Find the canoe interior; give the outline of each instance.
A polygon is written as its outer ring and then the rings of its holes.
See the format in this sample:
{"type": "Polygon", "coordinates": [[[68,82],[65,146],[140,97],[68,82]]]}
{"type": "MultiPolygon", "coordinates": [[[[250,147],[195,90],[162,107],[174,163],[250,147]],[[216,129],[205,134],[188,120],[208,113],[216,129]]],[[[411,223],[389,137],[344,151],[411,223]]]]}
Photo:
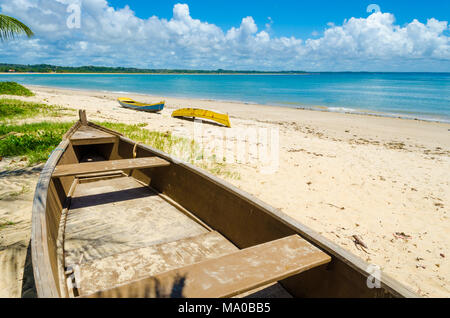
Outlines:
{"type": "Polygon", "coordinates": [[[381,276],[381,288],[367,288],[367,264],[341,249],[314,232],[247,194],[206,173],[187,164],[173,161],[167,155],[94,124],[78,122],[66,136],[45,166],[37,186],[33,208],[32,259],[38,297],[73,297],[87,295],[132,281],[172,270],[297,234],[331,257],[331,262],[236,296],[290,297],[416,297],[407,288],[385,275],[381,276]],[[170,165],[141,169],[126,169],[52,178],[52,174],[56,167],[86,162],[110,162],[116,160],[133,158],[134,151],[137,158],[158,157],[169,161],[170,165]]]}

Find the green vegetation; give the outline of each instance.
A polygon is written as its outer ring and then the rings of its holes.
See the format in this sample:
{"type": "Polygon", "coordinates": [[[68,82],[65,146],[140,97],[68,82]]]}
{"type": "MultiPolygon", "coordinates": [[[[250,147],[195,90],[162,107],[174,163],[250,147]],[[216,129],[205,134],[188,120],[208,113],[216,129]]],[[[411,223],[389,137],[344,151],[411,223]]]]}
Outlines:
{"type": "Polygon", "coordinates": [[[162,151],[182,160],[188,162],[219,176],[237,179],[240,177],[238,173],[232,171],[225,163],[217,162],[215,156],[213,156],[207,160],[201,160],[204,158],[204,154],[198,145],[192,140],[185,138],[174,136],[169,132],[163,133],[155,131],[151,131],[141,128],[146,126],[146,124],[127,125],[119,123],[96,123],[98,124],[121,133],[127,137],[135,141],[140,142],[162,151]]]}
{"type": "MultiPolygon", "coordinates": [[[[27,161],[29,166],[46,161],[51,153],[61,141],[63,136],[73,124],[72,122],[44,122],[20,124],[10,121],[9,123],[0,125],[0,157],[13,157],[20,156],[27,161]]],[[[213,156],[208,160],[204,160],[204,154],[198,145],[192,140],[175,136],[168,132],[150,131],[144,128],[148,125],[144,123],[132,125],[103,122],[98,124],[119,132],[131,139],[148,145],[182,160],[196,165],[216,175],[233,178],[239,178],[238,174],[232,172],[224,162],[218,162],[213,156]]],[[[55,117],[65,113],[68,110],[57,106],[25,102],[11,99],[0,99],[0,123],[6,119],[12,120],[40,115],[44,117],[55,117]]]]}
{"type": "Polygon", "coordinates": [[[202,168],[217,176],[227,177],[231,179],[240,179],[240,174],[237,172],[231,170],[230,167],[223,163],[216,163],[212,164],[204,163],[199,165],[202,168]]]}
{"type": "Polygon", "coordinates": [[[30,90],[19,84],[14,82],[0,82],[0,95],[6,95],[27,96],[34,96],[34,94],[30,90]]]}
{"type": "Polygon", "coordinates": [[[1,221],[0,219],[0,230],[7,227],[8,226],[12,226],[16,224],[16,223],[9,221],[1,221]]]}
{"type": "Polygon", "coordinates": [[[14,38],[16,35],[24,34],[28,37],[32,37],[34,34],[29,27],[24,24],[20,21],[12,17],[0,13],[0,38],[2,41],[14,38]]]}
{"type": "MultiPolygon", "coordinates": [[[[10,200],[15,198],[25,193],[29,192],[30,188],[25,185],[23,185],[20,191],[9,192],[5,193],[0,196],[0,201],[3,200],[10,200]]],[[[11,225],[13,224],[9,224],[7,225],[11,225]]],[[[0,227],[1,229],[1,225],[0,227]]]]}
{"type": "Polygon", "coordinates": [[[67,108],[56,106],[51,106],[44,104],[23,101],[14,99],[0,99],[0,122],[9,119],[17,119],[33,117],[39,115],[43,116],[58,117],[65,115],[71,114],[73,111],[67,108]]]}
{"type": "Polygon", "coordinates": [[[0,64],[0,72],[8,72],[13,69],[16,72],[54,73],[143,73],[166,74],[304,74],[307,72],[301,71],[262,71],[242,70],[238,71],[234,70],[225,70],[221,69],[215,70],[198,70],[180,69],[176,70],[168,69],[140,69],[136,68],[114,67],[92,66],[69,67],[65,66],[57,66],[45,64],[31,65],[9,64],[0,64]]]}
{"type": "Polygon", "coordinates": [[[62,137],[73,124],[74,123],[61,123],[42,122],[38,123],[17,125],[0,125],[0,136],[7,136],[0,140],[0,155],[4,157],[25,156],[28,160],[28,164],[31,165],[46,161],[53,150],[61,141],[62,137]]]}
{"type": "Polygon", "coordinates": [[[195,153],[198,152],[198,148],[193,141],[188,139],[174,136],[169,132],[163,133],[155,131],[151,131],[141,128],[144,124],[131,125],[116,123],[98,123],[98,124],[119,132],[131,139],[151,146],[157,149],[173,155],[183,155],[183,160],[189,161],[193,160],[195,153]]]}
{"type": "Polygon", "coordinates": [[[46,161],[53,148],[57,146],[60,142],[64,133],[73,125],[69,123],[64,123],[44,122],[18,125],[12,121],[17,119],[30,118],[38,116],[47,117],[58,117],[63,115],[70,114],[72,110],[60,107],[12,99],[0,99],[0,157],[25,156],[30,165],[46,161]],[[5,124],[7,119],[11,122],[5,124]]]}

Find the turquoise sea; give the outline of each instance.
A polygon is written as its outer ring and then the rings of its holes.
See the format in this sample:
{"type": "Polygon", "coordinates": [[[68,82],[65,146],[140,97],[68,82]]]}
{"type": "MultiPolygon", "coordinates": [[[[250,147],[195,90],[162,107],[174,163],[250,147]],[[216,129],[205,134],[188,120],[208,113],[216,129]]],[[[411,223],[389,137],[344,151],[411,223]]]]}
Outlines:
{"type": "Polygon", "coordinates": [[[308,108],[327,111],[367,113],[389,116],[395,116],[445,122],[450,122],[450,73],[314,73],[305,75],[146,75],[88,74],[84,75],[72,74],[16,74],[0,75],[0,81],[15,81],[22,84],[27,84],[65,88],[98,90],[124,93],[129,92],[176,97],[237,101],[297,108],[308,108]]]}

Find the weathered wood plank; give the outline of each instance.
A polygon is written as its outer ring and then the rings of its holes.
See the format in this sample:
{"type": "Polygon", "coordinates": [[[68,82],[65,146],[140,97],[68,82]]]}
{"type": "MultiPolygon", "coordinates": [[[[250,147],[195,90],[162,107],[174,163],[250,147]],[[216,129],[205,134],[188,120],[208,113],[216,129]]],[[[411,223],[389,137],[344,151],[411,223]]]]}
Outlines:
{"type": "MultiPolygon", "coordinates": [[[[50,195],[49,191],[53,169],[63,154],[63,151],[56,151],[51,154],[41,173],[37,184],[33,203],[32,218],[32,222],[31,245],[33,270],[36,288],[38,297],[47,298],[55,298],[61,296],[57,283],[58,279],[58,273],[53,272],[52,261],[56,262],[49,250],[49,245],[55,245],[54,247],[56,250],[56,242],[52,242],[49,236],[50,229],[48,227],[47,219],[52,217],[53,214],[47,213],[47,209],[52,209],[49,199],[50,195]]],[[[63,140],[58,146],[58,149],[66,149],[69,143],[67,140],[63,140]]]]}
{"type": "Polygon", "coordinates": [[[64,247],[66,266],[98,260],[116,254],[153,245],[161,244],[199,235],[208,231],[205,228],[165,201],[145,186],[137,182],[132,177],[120,177],[112,179],[100,180],[87,183],[79,183],[72,197],[70,209],[67,216],[64,247]]]}
{"type": "Polygon", "coordinates": [[[215,259],[208,260],[164,273],[145,279],[137,281],[108,290],[98,292],[87,296],[92,298],[113,297],[163,297],[216,298],[231,297],[245,292],[283,279],[298,274],[307,270],[327,263],[331,261],[331,257],[321,251],[297,235],[294,235],[238,251],[215,259]]]}
{"type": "Polygon", "coordinates": [[[66,298],[68,294],[67,288],[65,282],[66,281],[64,271],[65,266],[64,265],[64,238],[66,221],[68,209],[70,205],[70,201],[74,191],[78,183],[78,179],[74,179],[71,187],[68,193],[66,201],[64,204],[60,219],[58,233],[58,237],[56,242],[57,252],[57,265],[59,273],[58,278],[59,278],[60,294],[61,298],[66,298]]]}
{"type": "Polygon", "coordinates": [[[85,145],[94,144],[109,143],[113,143],[117,140],[117,136],[101,130],[91,127],[87,125],[80,125],[76,131],[70,136],[70,140],[73,145],[85,145]]]}
{"type": "Polygon", "coordinates": [[[73,176],[78,175],[86,174],[103,172],[116,171],[127,169],[144,169],[148,168],[161,167],[170,165],[171,164],[167,161],[158,157],[148,157],[146,158],[128,159],[107,161],[93,162],[81,163],[77,164],[61,165],[56,167],[53,174],[53,177],[73,176]]]}
{"type": "Polygon", "coordinates": [[[71,141],[78,140],[82,140],[90,138],[102,138],[115,137],[115,136],[111,134],[95,128],[86,125],[82,125],[71,135],[70,139],[71,141]]]}
{"type": "Polygon", "coordinates": [[[79,112],[79,119],[82,124],[85,125],[87,124],[87,119],[86,110],[80,109],[79,112]]]}
{"type": "Polygon", "coordinates": [[[79,267],[80,274],[79,291],[81,295],[90,294],[100,290],[110,289],[123,284],[134,281],[206,260],[216,258],[234,252],[238,250],[235,246],[218,233],[213,231],[205,233],[192,237],[185,238],[177,241],[139,248],[82,264],[79,267]]]}

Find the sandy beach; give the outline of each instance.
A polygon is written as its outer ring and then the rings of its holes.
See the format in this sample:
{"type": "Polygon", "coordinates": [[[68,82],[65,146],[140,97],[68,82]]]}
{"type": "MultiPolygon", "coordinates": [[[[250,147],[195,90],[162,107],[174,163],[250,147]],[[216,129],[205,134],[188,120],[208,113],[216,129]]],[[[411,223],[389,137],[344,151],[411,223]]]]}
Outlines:
{"type": "MultiPolygon", "coordinates": [[[[171,118],[172,110],[183,107],[198,107],[218,110],[229,113],[232,124],[230,130],[203,123],[205,136],[216,132],[239,133],[247,129],[268,129],[279,134],[278,167],[273,173],[262,173],[258,161],[230,164],[230,168],[240,177],[225,177],[227,181],[246,191],[301,222],[368,262],[379,266],[386,273],[424,297],[450,297],[450,242],[448,234],[450,230],[450,124],[363,115],[314,111],[249,104],[129,94],[131,98],[144,102],[166,101],[166,108],[159,114],[144,113],[121,108],[115,99],[124,95],[106,92],[73,90],[28,86],[36,95],[32,97],[0,96],[78,109],[86,109],[89,120],[128,123],[146,123],[146,129],[171,133],[192,139],[193,121],[171,118]],[[365,249],[353,241],[356,234],[364,244],[365,249]]],[[[0,163],[0,219],[10,220],[14,225],[0,231],[0,297],[23,297],[23,271],[30,234],[31,207],[34,189],[40,169],[14,167],[13,171],[7,169],[12,159],[4,158],[0,163]],[[23,173],[13,173],[21,168],[23,173]]],[[[59,118],[65,121],[77,120],[75,116],[59,118]]],[[[34,118],[27,121],[39,121],[43,118],[34,118]]]]}

